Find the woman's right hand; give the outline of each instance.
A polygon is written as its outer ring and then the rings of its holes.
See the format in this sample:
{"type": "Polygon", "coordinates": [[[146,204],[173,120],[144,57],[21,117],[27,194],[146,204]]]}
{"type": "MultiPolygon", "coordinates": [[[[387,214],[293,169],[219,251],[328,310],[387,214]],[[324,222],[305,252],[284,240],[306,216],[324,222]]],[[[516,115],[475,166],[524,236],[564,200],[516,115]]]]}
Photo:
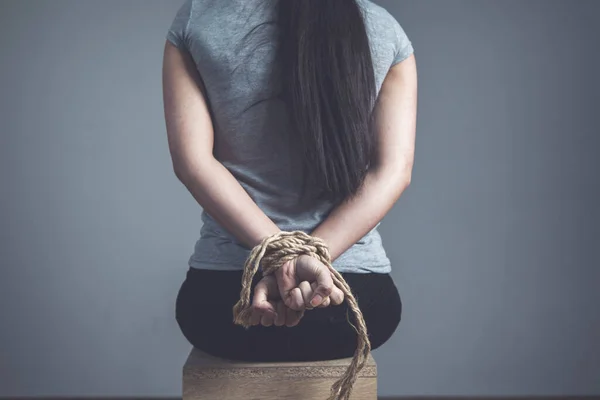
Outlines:
{"type": "Polygon", "coordinates": [[[301,255],[285,264],[274,273],[281,298],[286,306],[295,311],[302,311],[316,307],[326,307],[330,305],[338,305],[342,303],[344,299],[344,295],[341,290],[334,285],[331,272],[327,266],[317,259],[308,255],[301,255]]]}

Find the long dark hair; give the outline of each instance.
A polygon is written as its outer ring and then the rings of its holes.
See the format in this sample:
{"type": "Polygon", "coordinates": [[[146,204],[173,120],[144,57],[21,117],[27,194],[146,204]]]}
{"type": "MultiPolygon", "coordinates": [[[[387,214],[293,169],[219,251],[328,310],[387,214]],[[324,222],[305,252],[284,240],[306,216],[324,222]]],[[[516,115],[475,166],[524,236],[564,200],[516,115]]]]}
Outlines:
{"type": "Polygon", "coordinates": [[[282,95],[288,109],[294,131],[295,144],[303,159],[305,192],[308,183],[312,192],[317,192],[319,197],[339,202],[356,194],[364,181],[374,147],[372,112],[376,96],[374,71],[366,28],[361,9],[356,0],[279,0],[278,7],[279,52],[281,63],[282,95]]]}

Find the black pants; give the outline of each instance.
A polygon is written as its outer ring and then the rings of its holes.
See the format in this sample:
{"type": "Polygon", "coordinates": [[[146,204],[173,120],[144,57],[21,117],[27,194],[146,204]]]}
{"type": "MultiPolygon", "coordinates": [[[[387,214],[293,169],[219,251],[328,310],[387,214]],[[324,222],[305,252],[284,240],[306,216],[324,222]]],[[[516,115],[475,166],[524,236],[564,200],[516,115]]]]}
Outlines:
{"type": "MultiPolygon", "coordinates": [[[[232,308],[239,299],[241,287],[241,271],[215,271],[190,268],[179,292],[176,303],[176,318],[183,334],[194,347],[214,356],[236,360],[265,362],[274,361],[303,361],[326,360],[350,357],[354,354],[357,343],[357,334],[348,321],[348,316],[354,325],[354,316],[345,302],[341,305],[307,310],[296,327],[252,326],[247,329],[233,323],[232,308]]],[[[373,350],[378,348],[390,338],[400,322],[402,305],[398,290],[389,274],[347,274],[341,274],[352,289],[365,320],[373,350]]],[[[260,278],[258,273],[253,281],[253,288],[260,278]]]]}

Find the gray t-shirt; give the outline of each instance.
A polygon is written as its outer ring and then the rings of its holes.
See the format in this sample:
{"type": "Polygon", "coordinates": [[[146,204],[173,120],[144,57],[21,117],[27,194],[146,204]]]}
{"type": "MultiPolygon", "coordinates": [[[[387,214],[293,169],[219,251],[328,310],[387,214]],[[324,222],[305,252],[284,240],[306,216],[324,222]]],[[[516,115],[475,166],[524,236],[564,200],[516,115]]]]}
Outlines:
{"type": "MultiPolygon", "coordinates": [[[[257,204],[281,229],[286,231],[299,230],[309,233],[319,225],[334,207],[326,201],[301,204],[298,156],[288,146],[289,123],[286,111],[281,101],[273,98],[280,86],[273,76],[276,66],[275,62],[276,26],[270,22],[276,20],[275,0],[186,0],[177,13],[166,37],[175,46],[189,51],[206,86],[206,94],[211,110],[215,137],[213,155],[228,169],[257,204]]],[[[373,58],[377,93],[391,66],[407,58],[413,51],[412,44],[395,18],[383,8],[367,0],[358,0],[363,10],[373,58]]],[[[189,259],[189,266],[194,268],[228,270],[242,270],[249,251],[204,211],[203,212],[200,236],[189,259]]],[[[333,265],[339,272],[369,273],[386,273],[391,271],[391,265],[384,248],[376,227],[334,261],[333,265]]]]}

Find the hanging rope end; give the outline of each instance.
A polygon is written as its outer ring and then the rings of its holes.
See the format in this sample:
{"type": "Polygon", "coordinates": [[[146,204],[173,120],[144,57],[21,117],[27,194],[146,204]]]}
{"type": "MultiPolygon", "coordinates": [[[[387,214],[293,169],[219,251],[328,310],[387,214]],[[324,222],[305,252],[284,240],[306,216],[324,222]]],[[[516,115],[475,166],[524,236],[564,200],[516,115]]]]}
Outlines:
{"type": "Polygon", "coordinates": [[[251,308],[243,305],[241,301],[237,301],[239,302],[233,307],[233,320],[234,324],[242,326],[247,329],[251,326],[250,322],[251,312],[251,308]]]}

